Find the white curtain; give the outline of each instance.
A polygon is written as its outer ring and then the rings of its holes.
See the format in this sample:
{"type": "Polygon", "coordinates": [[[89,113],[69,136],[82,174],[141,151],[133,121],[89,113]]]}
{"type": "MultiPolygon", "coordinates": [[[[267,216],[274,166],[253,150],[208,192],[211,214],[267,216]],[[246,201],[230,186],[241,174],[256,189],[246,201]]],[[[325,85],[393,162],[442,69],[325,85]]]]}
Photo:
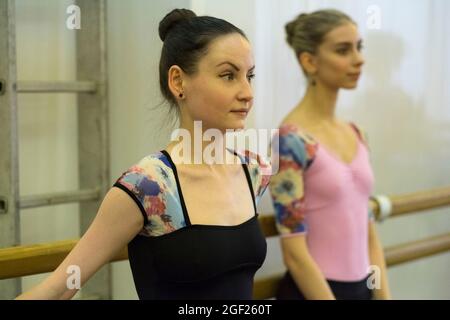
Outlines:
{"type": "MultiPolygon", "coordinates": [[[[450,24],[447,17],[450,12],[450,2],[444,0],[424,1],[420,0],[410,1],[402,0],[390,1],[342,0],[338,1],[256,0],[254,14],[255,18],[253,43],[257,65],[255,85],[256,97],[254,112],[254,125],[259,128],[271,128],[278,125],[283,118],[300,100],[305,90],[305,81],[294,54],[285,41],[284,25],[302,12],[310,12],[324,8],[334,8],[344,11],[356,21],[365,46],[364,52],[366,63],[363,69],[363,76],[356,90],[340,92],[337,111],[340,117],[358,122],[368,132],[371,149],[371,158],[376,176],[376,194],[397,194],[450,185],[450,60],[450,24]]],[[[449,277],[450,253],[441,256],[389,269],[394,298],[450,298],[450,289],[441,281],[449,277]]],[[[450,228],[449,208],[390,220],[378,226],[385,246],[419,239],[448,232],[450,228]]],[[[263,208],[268,211],[273,210],[267,197],[263,208]]]]}
{"type": "MultiPolygon", "coordinates": [[[[244,30],[252,42],[256,63],[255,104],[247,126],[265,129],[276,128],[285,115],[297,104],[305,91],[305,81],[294,54],[285,41],[284,25],[302,12],[310,12],[325,8],[333,8],[346,12],[358,25],[365,47],[364,52],[366,63],[357,90],[340,92],[337,111],[340,117],[354,121],[366,129],[371,147],[371,159],[376,177],[375,194],[399,194],[450,185],[450,112],[449,83],[450,73],[449,22],[446,17],[450,12],[450,2],[443,0],[399,0],[393,1],[379,0],[232,0],[225,2],[210,0],[191,0],[191,8],[199,14],[213,15],[229,20],[244,30]]],[[[450,291],[441,279],[449,278],[450,253],[388,269],[394,296],[401,299],[450,298],[450,291]]],[[[448,232],[450,228],[449,208],[389,220],[378,226],[384,246],[416,240],[448,232]]],[[[259,275],[271,274],[283,268],[277,240],[269,240],[269,255],[259,275]]],[[[261,202],[260,212],[273,212],[270,199],[267,193],[261,202]]]]}

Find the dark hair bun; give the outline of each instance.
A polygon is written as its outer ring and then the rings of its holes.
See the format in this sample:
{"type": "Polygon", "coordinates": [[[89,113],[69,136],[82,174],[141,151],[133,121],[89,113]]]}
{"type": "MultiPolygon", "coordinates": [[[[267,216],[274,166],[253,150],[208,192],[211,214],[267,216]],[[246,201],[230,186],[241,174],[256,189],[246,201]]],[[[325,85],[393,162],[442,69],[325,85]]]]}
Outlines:
{"type": "Polygon", "coordinates": [[[174,9],[169,13],[160,21],[159,26],[159,35],[162,41],[165,41],[167,35],[174,26],[179,23],[185,20],[188,20],[192,18],[196,17],[196,15],[193,11],[186,9],[174,9]]]}

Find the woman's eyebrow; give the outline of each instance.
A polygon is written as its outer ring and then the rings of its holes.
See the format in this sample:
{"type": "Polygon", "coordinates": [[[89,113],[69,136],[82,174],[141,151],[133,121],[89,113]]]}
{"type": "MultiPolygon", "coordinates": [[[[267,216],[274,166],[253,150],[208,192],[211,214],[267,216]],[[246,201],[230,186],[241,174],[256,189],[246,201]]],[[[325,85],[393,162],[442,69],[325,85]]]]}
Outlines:
{"type": "Polygon", "coordinates": [[[227,64],[234,68],[238,73],[240,70],[236,65],[228,61],[224,61],[226,62],[219,63],[216,67],[218,67],[222,65],[227,64]]]}
{"type": "MultiPolygon", "coordinates": [[[[228,61],[224,61],[226,62],[219,63],[216,67],[218,67],[222,65],[227,64],[234,68],[238,73],[240,70],[236,65],[228,61]]],[[[255,65],[251,67],[248,71],[249,72],[255,71],[254,70],[256,66],[255,65]]]]}
{"type": "MultiPolygon", "coordinates": [[[[338,46],[351,46],[352,44],[352,42],[340,42],[335,44],[336,48],[338,46]]],[[[361,45],[363,41],[362,39],[357,42],[359,46],[360,45],[361,45]]]]}

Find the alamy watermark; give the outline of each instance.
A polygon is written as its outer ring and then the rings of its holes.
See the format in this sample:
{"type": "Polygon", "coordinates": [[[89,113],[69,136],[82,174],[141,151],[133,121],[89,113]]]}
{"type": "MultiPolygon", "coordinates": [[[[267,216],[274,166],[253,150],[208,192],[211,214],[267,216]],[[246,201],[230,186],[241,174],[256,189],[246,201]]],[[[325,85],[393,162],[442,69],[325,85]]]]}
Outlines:
{"type": "Polygon", "coordinates": [[[366,283],[367,284],[367,288],[371,290],[376,289],[381,289],[381,270],[378,266],[374,265],[372,265],[368,268],[368,272],[369,276],[366,283]]]}
{"type": "Polygon", "coordinates": [[[368,16],[367,18],[366,25],[368,29],[373,29],[380,30],[381,28],[382,21],[381,8],[377,5],[371,5],[367,8],[366,12],[368,16]]]}
{"type": "Polygon", "coordinates": [[[79,6],[75,5],[71,5],[67,7],[66,12],[69,15],[66,20],[66,25],[67,29],[72,30],[77,30],[81,29],[81,10],[79,6]]]}
{"type": "Polygon", "coordinates": [[[177,164],[240,164],[241,158],[235,156],[234,152],[243,155],[244,150],[251,151],[246,153],[249,164],[264,164],[261,168],[262,175],[272,175],[277,173],[279,168],[279,129],[256,129],[234,130],[228,129],[225,133],[217,129],[211,129],[203,130],[201,121],[194,121],[194,129],[192,133],[188,130],[180,128],[172,132],[170,140],[178,142],[171,151],[171,155],[172,159],[177,159],[177,164]]]}
{"type": "Polygon", "coordinates": [[[71,265],[67,267],[66,273],[69,274],[69,275],[66,281],[66,287],[70,290],[75,290],[73,289],[79,290],[81,287],[81,270],[79,266],[75,265],[71,265]]]}
{"type": "MultiPolygon", "coordinates": [[[[66,12],[69,15],[66,20],[66,27],[70,30],[77,30],[81,29],[81,10],[79,6],[75,5],[71,5],[67,7],[66,12]]],[[[366,12],[368,16],[367,18],[366,25],[368,29],[377,29],[377,30],[381,29],[381,23],[382,19],[381,12],[381,8],[377,5],[371,5],[367,7],[366,12]]]]}

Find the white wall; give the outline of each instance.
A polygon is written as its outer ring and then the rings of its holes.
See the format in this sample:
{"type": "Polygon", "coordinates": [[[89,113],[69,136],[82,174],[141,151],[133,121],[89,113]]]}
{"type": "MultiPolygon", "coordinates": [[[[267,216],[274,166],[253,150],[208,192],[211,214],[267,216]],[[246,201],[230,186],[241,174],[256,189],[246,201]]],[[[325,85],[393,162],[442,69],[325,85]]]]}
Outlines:
{"type": "MultiPolygon", "coordinates": [[[[301,11],[331,6],[347,11],[358,23],[365,42],[366,68],[358,90],[342,92],[338,108],[340,116],[357,121],[369,132],[376,183],[376,193],[392,194],[410,192],[450,184],[450,145],[449,56],[449,24],[444,15],[450,8],[447,1],[386,1],[346,0],[338,1],[250,0],[216,1],[212,0],[132,1],[108,0],[108,56],[111,144],[111,183],[125,169],[143,156],[162,148],[168,140],[169,130],[162,130],[165,108],[154,109],[161,100],[158,89],[158,65],[161,43],[157,35],[157,24],[171,8],[192,6],[197,12],[228,19],[247,33],[254,47],[257,66],[255,87],[256,95],[255,106],[248,127],[269,128],[276,127],[281,119],[300,98],[304,89],[304,82],[294,57],[284,40],[283,25],[301,11]],[[382,14],[381,30],[369,30],[366,25],[368,5],[378,5],[382,14]]],[[[27,95],[19,97],[20,113],[20,190],[22,195],[78,189],[76,103],[72,95],[27,95]]],[[[65,28],[65,9],[71,1],[51,0],[17,0],[18,79],[23,80],[72,80],[75,76],[75,33],[65,28]]],[[[450,289],[448,284],[450,257],[449,253],[389,269],[394,298],[405,299],[450,299],[450,289]]],[[[44,242],[78,237],[78,205],[62,205],[23,211],[21,230],[23,243],[44,242]]],[[[389,220],[378,226],[385,246],[448,232],[450,228],[449,208],[428,213],[389,220]]],[[[113,263],[114,299],[136,299],[128,262],[113,263]]],[[[277,242],[269,239],[269,255],[258,277],[283,270],[277,242]]],[[[41,279],[43,275],[24,278],[24,290],[41,279]]],[[[265,212],[273,210],[266,195],[260,209],[265,212]]]]}
{"type": "MultiPolygon", "coordinates": [[[[19,121],[19,141],[20,195],[27,195],[76,190],[78,189],[77,110],[75,95],[59,94],[19,94],[18,99],[19,121]]],[[[72,1],[48,0],[44,1],[21,0],[16,1],[17,71],[17,80],[75,80],[75,33],[66,28],[66,8],[72,1]]],[[[78,203],[32,209],[21,210],[21,240],[23,244],[41,243],[67,239],[75,239],[79,237],[78,203]]],[[[23,290],[28,289],[47,275],[23,277],[23,290]]]]}
{"type": "MultiPolygon", "coordinates": [[[[166,13],[175,8],[182,7],[189,7],[189,0],[156,1],[136,0],[132,1],[110,0],[108,4],[108,59],[109,84],[111,143],[111,182],[118,178],[123,171],[147,154],[163,149],[169,140],[170,130],[165,129],[167,118],[165,105],[159,106],[162,100],[159,91],[159,80],[158,65],[162,44],[157,32],[159,22],[166,13]]],[[[113,264],[113,299],[136,299],[137,297],[128,261],[113,264]]]]}

